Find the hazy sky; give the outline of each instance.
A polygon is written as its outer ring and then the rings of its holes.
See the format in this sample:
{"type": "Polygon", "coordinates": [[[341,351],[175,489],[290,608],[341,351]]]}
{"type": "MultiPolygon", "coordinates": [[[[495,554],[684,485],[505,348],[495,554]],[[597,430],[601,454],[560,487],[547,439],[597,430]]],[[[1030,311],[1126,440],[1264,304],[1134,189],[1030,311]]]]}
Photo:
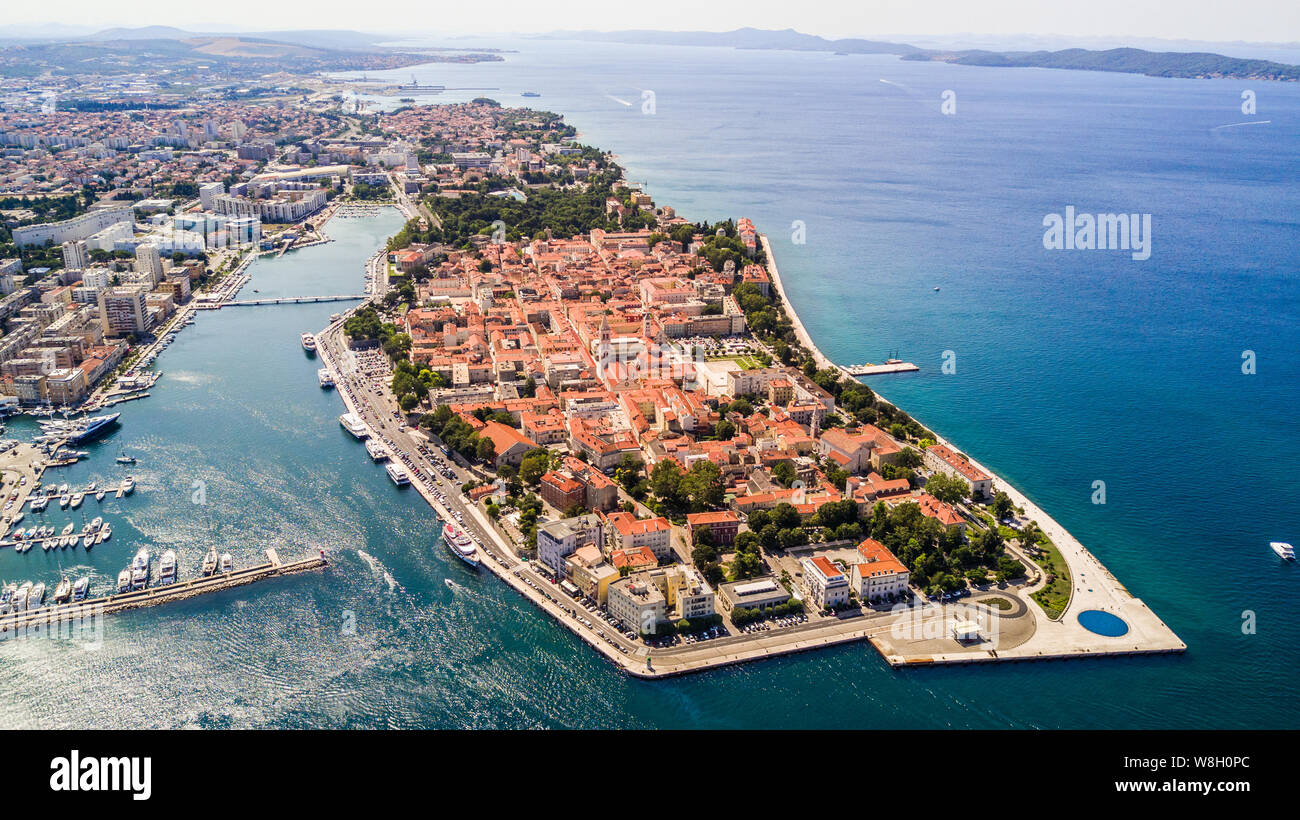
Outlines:
{"type": "Polygon", "coordinates": [[[181,27],[220,24],[229,30],[339,28],[384,32],[489,34],[567,29],[621,29],[724,30],[739,27],[788,28],[829,37],[974,33],[1181,38],[1217,41],[1300,41],[1300,0],[1074,0],[768,0],[660,0],[638,3],[598,0],[495,0],[483,3],[430,0],[387,0],[377,3],[337,0],[314,0],[310,3],[269,3],[262,0],[222,0],[216,3],[179,3],[174,0],[62,0],[57,4],[9,3],[4,24],[47,23],[104,26],[172,25],[181,27]]]}

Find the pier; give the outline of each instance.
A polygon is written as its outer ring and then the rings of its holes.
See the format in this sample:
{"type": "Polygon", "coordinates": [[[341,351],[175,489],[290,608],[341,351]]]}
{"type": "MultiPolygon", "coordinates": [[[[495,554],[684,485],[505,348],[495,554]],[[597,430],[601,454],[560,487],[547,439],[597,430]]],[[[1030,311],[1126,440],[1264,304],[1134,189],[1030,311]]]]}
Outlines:
{"type": "Polygon", "coordinates": [[[208,593],[225,590],[270,578],[321,568],[328,564],[323,554],[282,563],[272,550],[267,550],[269,561],[251,567],[140,590],[61,604],[49,605],[36,609],[0,616],[0,639],[20,630],[30,630],[56,624],[181,600],[208,593]]]}
{"type": "Polygon", "coordinates": [[[895,373],[919,371],[919,367],[913,363],[892,360],[878,365],[869,363],[846,366],[842,368],[844,372],[855,377],[895,373]]]}

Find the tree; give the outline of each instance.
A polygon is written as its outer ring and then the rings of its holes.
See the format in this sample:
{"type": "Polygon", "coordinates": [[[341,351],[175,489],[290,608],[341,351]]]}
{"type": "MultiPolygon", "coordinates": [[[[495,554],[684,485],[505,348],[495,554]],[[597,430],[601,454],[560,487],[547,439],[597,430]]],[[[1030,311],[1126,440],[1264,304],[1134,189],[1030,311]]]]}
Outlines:
{"type": "Polygon", "coordinates": [[[928,479],[925,488],[927,492],[939,500],[951,504],[955,504],[967,498],[969,493],[969,485],[960,479],[943,473],[937,473],[928,479]]]}
{"type": "Polygon", "coordinates": [[[715,426],[714,430],[715,436],[718,440],[725,441],[731,440],[736,435],[736,429],[733,423],[725,419],[718,422],[715,426]]]}
{"type": "Polygon", "coordinates": [[[774,465],[771,471],[772,478],[785,487],[790,487],[796,479],[797,473],[793,463],[788,461],[781,461],[774,465]]]}
{"type": "Polygon", "coordinates": [[[536,448],[526,453],[520,464],[519,474],[520,480],[531,486],[536,486],[544,474],[548,471],[550,464],[550,452],[544,448],[536,448]]]}
{"type": "Polygon", "coordinates": [[[487,462],[493,460],[496,455],[494,443],[491,438],[485,436],[479,438],[475,448],[475,456],[481,461],[487,462]]]}
{"type": "Polygon", "coordinates": [[[994,496],[992,504],[992,510],[996,520],[1001,521],[1009,517],[1012,511],[1013,505],[1011,499],[1008,494],[1003,491],[998,491],[994,496]]]}

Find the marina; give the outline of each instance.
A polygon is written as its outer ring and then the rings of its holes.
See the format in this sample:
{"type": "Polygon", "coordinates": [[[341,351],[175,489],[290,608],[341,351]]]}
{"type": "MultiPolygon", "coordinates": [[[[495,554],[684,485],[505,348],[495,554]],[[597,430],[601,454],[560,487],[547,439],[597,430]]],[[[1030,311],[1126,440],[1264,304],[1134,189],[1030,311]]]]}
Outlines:
{"type": "MultiPolygon", "coordinates": [[[[328,562],[323,554],[283,563],[274,549],[267,549],[267,562],[253,566],[150,588],[145,587],[65,604],[32,608],[30,602],[36,598],[34,591],[24,595],[27,609],[0,615],[0,639],[15,633],[24,632],[65,621],[99,616],[142,607],[149,607],[233,588],[260,581],[325,567],[328,562]]],[[[37,590],[44,596],[44,584],[37,584],[30,589],[37,590]]]]}

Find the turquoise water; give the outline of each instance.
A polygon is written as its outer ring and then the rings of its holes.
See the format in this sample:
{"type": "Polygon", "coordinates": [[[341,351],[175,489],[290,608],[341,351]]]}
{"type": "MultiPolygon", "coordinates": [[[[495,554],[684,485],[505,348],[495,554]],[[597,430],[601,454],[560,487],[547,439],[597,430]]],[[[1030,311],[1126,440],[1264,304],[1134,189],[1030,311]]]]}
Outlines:
{"type": "MultiPolygon", "coordinates": [[[[119,445],[140,457],[136,497],[104,505],[116,534],[93,552],[0,553],[0,577],[55,581],[60,567],[109,579],[141,545],[179,550],[182,573],[193,573],[214,534],[245,564],[273,545],[287,558],[325,547],[335,559],[329,569],[109,619],[99,648],[45,640],[0,646],[0,725],[124,727],[864,727],[897,728],[1297,726],[1286,698],[1297,667],[1296,570],[1275,560],[1266,542],[1300,533],[1295,353],[1300,347],[1296,186],[1300,88],[1259,85],[1262,127],[1209,130],[1240,119],[1238,84],[1040,71],[1002,71],[825,55],[523,43],[507,63],[417,69],[421,81],[480,86],[543,92],[535,104],[564,112],[590,142],[612,149],[657,199],[693,219],[748,215],[771,236],[796,307],[825,352],[843,362],[879,359],[895,348],[923,371],[871,384],[1011,480],[1074,532],[1190,645],[1186,656],[894,672],[861,645],[651,684],[627,679],[489,575],[473,576],[437,543],[437,523],[415,493],[397,490],[335,421],[342,403],[319,387],[297,336],[322,326],[339,304],[242,308],[202,314],[158,360],[165,375],[148,400],[123,406],[123,426],[87,462],[62,471],[69,481],[116,476],[119,445]],[[1156,229],[1153,259],[1043,251],[1041,217],[1073,203],[1082,210],[1152,212],[1156,229]],[[795,218],[807,223],[808,244],[792,245],[784,232],[795,218]],[[1249,347],[1260,357],[1257,376],[1240,375],[1240,352],[1249,347]],[[940,91],[957,91],[957,117],[937,114],[940,91]],[[657,114],[640,114],[641,89],[656,90],[657,114]],[[1093,480],[1107,481],[1107,505],[1090,504],[1093,480]],[[939,373],[942,351],[957,352],[957,374],[939,373]],[[1257,634],[1242,634],[1243,610],[1254,612],[1257,634]]],[[[376,220],[335,220],[328,229],[338,242],[256,264],[246,296],[354,292],[367,255],[401,223],[391,211],[376,220]]]]}

